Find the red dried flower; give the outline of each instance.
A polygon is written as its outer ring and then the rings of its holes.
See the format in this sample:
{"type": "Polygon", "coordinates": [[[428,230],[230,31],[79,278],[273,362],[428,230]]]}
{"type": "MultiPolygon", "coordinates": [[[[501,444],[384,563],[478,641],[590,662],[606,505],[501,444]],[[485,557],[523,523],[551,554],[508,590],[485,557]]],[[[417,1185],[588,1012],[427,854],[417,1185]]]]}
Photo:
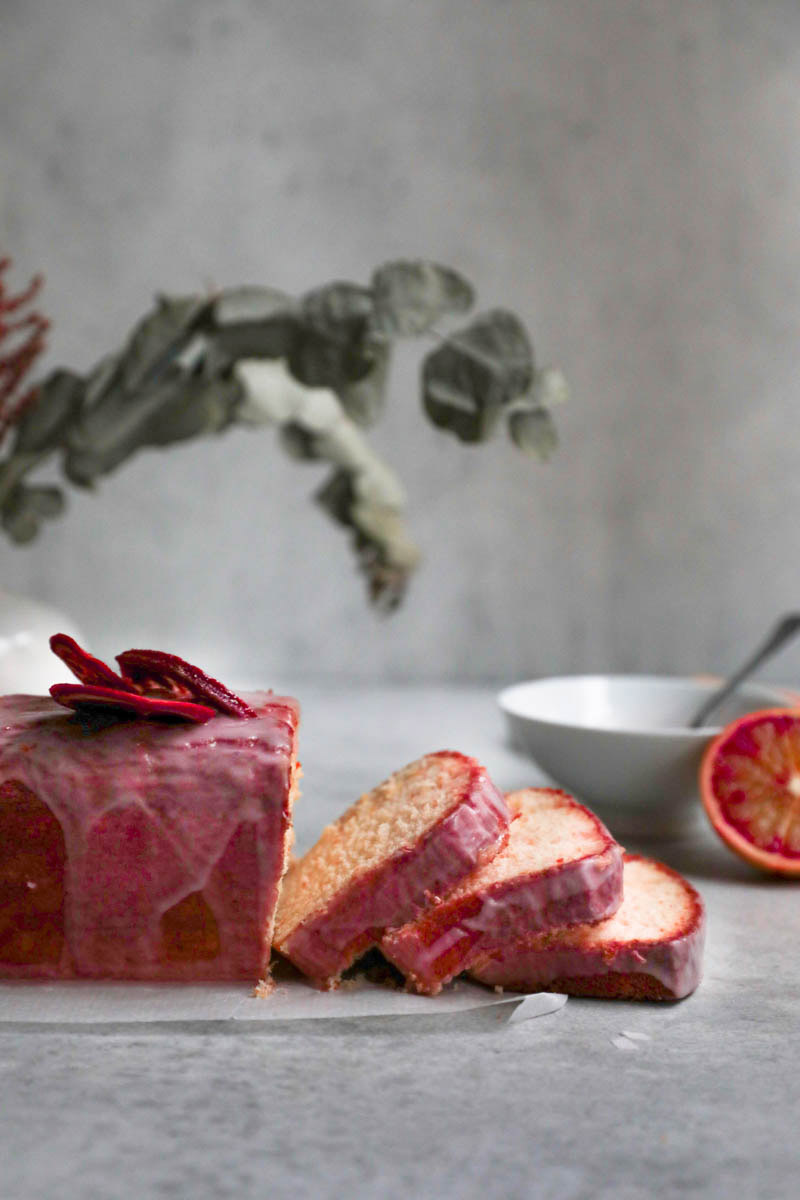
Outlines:
{"type": "Polygon", "coordinates": [[[24,290],[15,294],[8,291],[4,277],[12,263],[11,258],[0,258],[0,445],[8,431],[18,420],[35,399],[38,389],[35,385],[20,393],[21,385],[45,347],[45,336],[51,323],[38,312],[29,308],[42,287],[43,277],[37,274],[24,290]],[[3,343],[10,340],[10,347],[3,351],[3,343]]]}

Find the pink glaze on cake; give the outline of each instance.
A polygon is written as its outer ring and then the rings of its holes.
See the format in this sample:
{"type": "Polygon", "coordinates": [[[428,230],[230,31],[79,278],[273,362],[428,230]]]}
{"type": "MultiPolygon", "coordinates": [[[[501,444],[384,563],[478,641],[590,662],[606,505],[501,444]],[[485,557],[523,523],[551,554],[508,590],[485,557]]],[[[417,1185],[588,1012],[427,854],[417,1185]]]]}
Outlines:
{"type": "Polygon", "coordinates": [[[276,920],[275,946],[321,988],[334,986],[342,972],[379,939],[386,928],[416,917],[481,863],[494,855],[506,841],[509,817],[506,803],[478,762],[455,752],[432,753],[402,769],[354,804],[287,873],[276,920]]]}
{"type": "Polygon", "coordinates": [[[624,855],[624,901],[615,915],[599,924],[551,933],[492,952],[470,970],[473,977],[486,984],[514,992],[555,991],[581,996],[657,1000],[679,1000],[694,991],[701,979],[705,924],[704,905],[698,893],[682,876],[664,864],[635,855],[624,855]]]}
{"type": "Polygon", "coordinates": [[[256,980],[267,973],[275,908],[291,842],[291,807],[295,790],[298,707],[294,700],[260,692],[248,698],[258,714],[250,720],[220,715],[201,725],[139,720],[92,724],[72,716],[49,698],[17,695],[0,698],[0,977],[22,979],[87,977],[150,980],[256,980]]]}
{"type": "Polygon", "coordinates": [[[511,819],[508,842],[498,855],[456,886],[443,901],[424,913],[418,920],[387,932],[380,942],[381,952],[405,974],[418,991],[433,995],[485,953],[539,931],[601,920],[616,911],[622,900],[622,851],[600,820],[568,794],[557,789],[528,789],[506,796],[511,819]]]}

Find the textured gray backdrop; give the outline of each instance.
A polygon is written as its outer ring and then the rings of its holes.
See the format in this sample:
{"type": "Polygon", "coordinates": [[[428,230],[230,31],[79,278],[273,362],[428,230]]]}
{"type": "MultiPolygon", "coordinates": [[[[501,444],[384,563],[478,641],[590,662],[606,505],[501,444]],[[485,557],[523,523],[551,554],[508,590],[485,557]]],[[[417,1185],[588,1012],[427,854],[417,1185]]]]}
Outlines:
{"type": "MultiPolygon", "coordinates": [[[[259,280],[298,291],[336,276],[363,279],[384,256],[433,255],[468,272],[486,303],[508,303],[527,318],[541,359],[562,364],[575,396],[561,416],[562,449],[550,466],[538,466],[500,442],[485,451],[468,450],[432,431],[419,416],[411,355],[394,374],[391,415],[375,438],[411,487],[413,522],[427,557],[403,612],[387,622],[368,612],[341,537],[308,502],[318,472],[287,462],[267,434],[238,434],[138,459],[105,483],[98,497],[72,496],[70,512],[28,550],[0,544],[2,585],[58,603],[74,615],[102,651],[148,640],[268,681],[314,672],[390,677],[510,678],[545,672],[605,668],[646,670],[725,669],[776,612],[800,599],[798,437],[800,292],[800,7],[795,0],[292,0],[137,0],[0,0],[0,244],[25,271],[47,271],[45,306],[54,323],[49,362],[84,367],[119,340],[156,291],[259,280]]],[[[784,659],[778,674],[800,674],[800,650],[784,659]]]]}

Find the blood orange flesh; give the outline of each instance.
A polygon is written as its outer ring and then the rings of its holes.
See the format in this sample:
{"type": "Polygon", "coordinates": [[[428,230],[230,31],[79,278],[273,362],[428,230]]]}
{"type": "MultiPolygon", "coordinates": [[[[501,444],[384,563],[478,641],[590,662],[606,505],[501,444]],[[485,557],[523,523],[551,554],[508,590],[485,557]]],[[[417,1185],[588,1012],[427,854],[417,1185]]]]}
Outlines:
{"type": "Polygon", "coordinates": [[[700,787],[703,804],[715,830],[725,843],[742,857],[765,870],[800,878],[800,713],[782,708],[746,715],[725,728],[710,745],[705,753],[700,774],[700,787]]]}

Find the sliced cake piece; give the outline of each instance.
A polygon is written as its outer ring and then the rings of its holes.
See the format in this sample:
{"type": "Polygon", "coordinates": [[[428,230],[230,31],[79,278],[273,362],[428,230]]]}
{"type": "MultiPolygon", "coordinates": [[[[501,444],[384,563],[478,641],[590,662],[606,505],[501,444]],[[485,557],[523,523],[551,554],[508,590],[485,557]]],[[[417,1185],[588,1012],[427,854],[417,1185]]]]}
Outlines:
{"type": "Polygon", "coordinates": [[[486,859],[491,858],[506,841],[509,817],[506,803],[479,763],[460,753],[445,751],[428,755],[402,769],[360,799],[324,832],[312,850],[291,866],[285,878],[275,926],[275,946],[319,986],[330,988],[353,961],[379,940],[385,929],[416,917],[486,859]]]}
{"type": "Polygon", "coordinates": [[[297,703],[290,699],[262,693],[248,696],[250,719],[213,712],[204,724],[72,714],[49,697],[16,695],[0,698],[0,978],[25,979],[102,978],[152,980],[257,980],[268,972],[273,919],[292,834],[291,811],[296,775],[297,703]]]}
{"type": "Polygon", "coordinates": [[[433,995],[485,953],[538,931],[599,920],[616,911],[622,900],[622,851],[598,818],[565,792],[554,789],[527,789],[506,796],[511,818],[507,845],[498,855],[456,886],[442,901],[425,912],[418,920],[387,932],[379,943],[382,953],[403,972],[418,991],[433,995]]]}
{"type": "Polygon", "coordinates": [[[493,951],[472,968],[471,974],[481,982],[508,990],[525,992],[552,991],[581,996],[655,1000],[678,1000],[692,993],[701,979],[705,921],[703,902],[694,888],[674,870],[658,862],[635,855],[624,856],[624,900],[616,915],[598,924],[540,936],[530,942],[493,951]]]}

